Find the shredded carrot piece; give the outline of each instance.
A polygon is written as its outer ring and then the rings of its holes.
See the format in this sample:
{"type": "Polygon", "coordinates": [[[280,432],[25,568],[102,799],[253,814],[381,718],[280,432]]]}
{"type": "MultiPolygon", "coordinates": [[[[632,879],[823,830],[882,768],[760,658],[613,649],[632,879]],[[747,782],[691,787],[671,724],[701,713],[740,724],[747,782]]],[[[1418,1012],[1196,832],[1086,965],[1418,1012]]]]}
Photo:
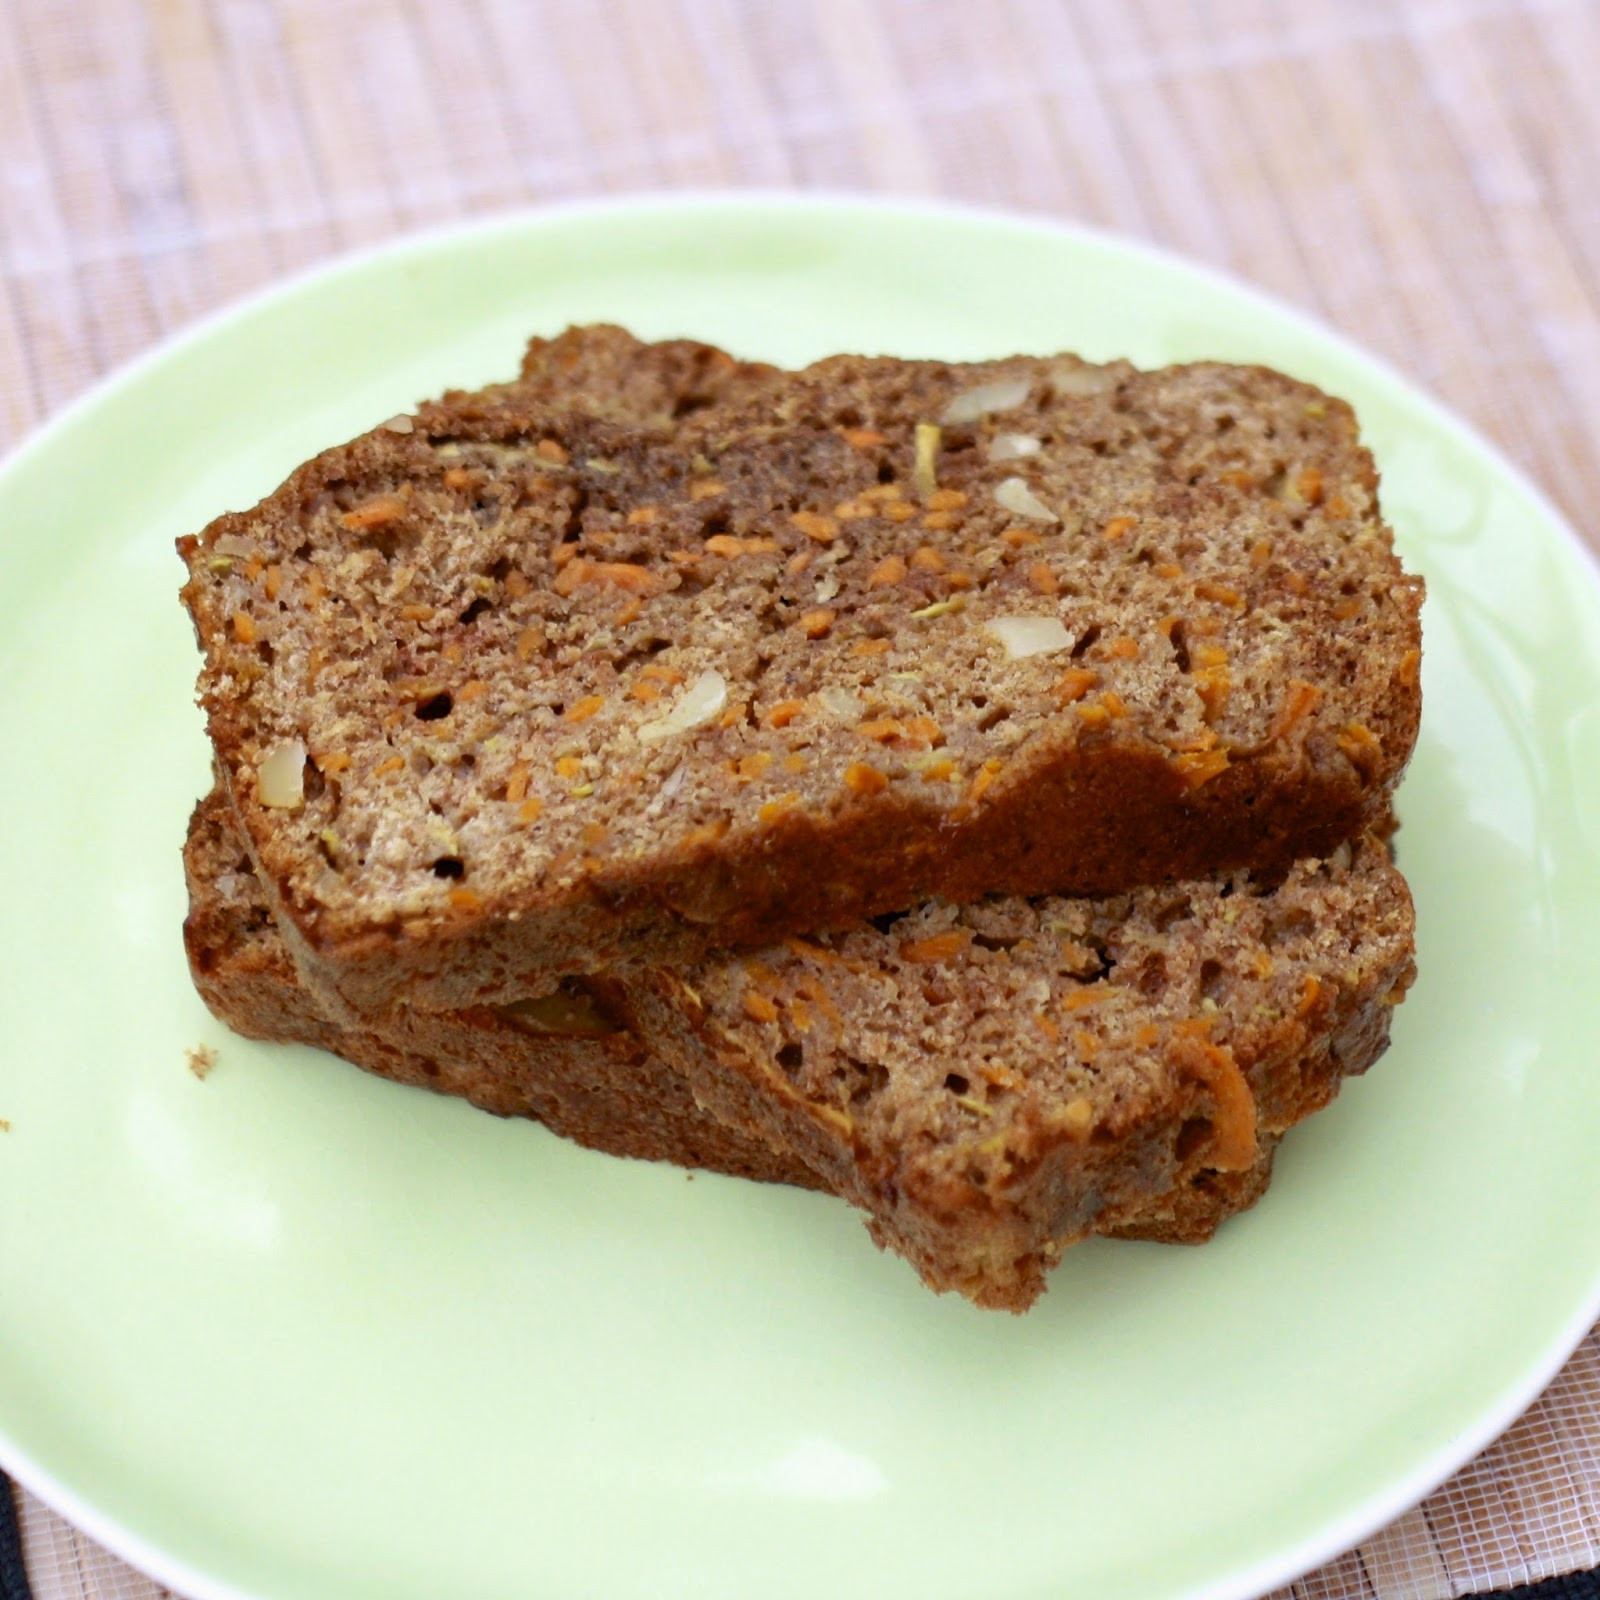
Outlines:
{"type": "Polygon", "coordinates": [[[888,787],[889,779],[884,773],[869,765],[857,763],[846,768],[843,776],[846,787],[855,793],[866,796],[879,793],[888,787]]]}
{"type": "Polygon", "coordinates": [[[757,1022],[766,1023],[775,1022],[779,1016],[778,1008],[769,998],[754,990],[746,990],[742,1003],[746,1015],[757,1022]]]}
{"type": "Polygon", "coordinates": [[[1057,700],[1064,705],[1078,701],[1098,682],[1098,674],[1091,669],[1073,668],[1067,670],[1054,686],[1053,692],[1057,700]]]}
{"type": "Polygon", "coordinates": [[[974,778],[968,797],[969,804],[977,804],[993,785],[1003,768],[1004,763],[998,758],[991,758],[985,761],[974,778]]]}
{"type": "Polygon", "coordinates": [[[971,940],[970,931],[963,929],[951,929],[917,941],[911,941],[900,946],[898,953],[902,959],[917,964],[926,964],[950,960],[959,954],[971,940]]]}
{"type": "Polygon", "coordinates": [[[771,751],[760,751],[746,754],[730,764],[733,774],[738,781],[749,782],[763,775],[775,758],[771,751]]]}
{"type": "Polygon", "coordinates": [[[565,709],[563,713],[563,720],[570,722],[578,722],[589,719],[604,707],[605,701],[603,696],[591,695],[582,698],[565,709]]]}
{"type": "Polygon", "coordinates": [[[1212,1095],[1214,1138],[1206,1163],[1222,1170],[1243,1170],[1254,1164],[1258,1154],[1256,1102],[1248,1082],[1229,1049],[1208,1040],[1198,1040],[1186,1051],[1183,1059],[1212,1095]]]}
{"type": "Polygon", "coordinates": [[[764,719],[771,727],[782,728],[787,726],[805,710],[805,701],[789,700],[778,703],[769,709],[764,719]]]}
{"type": "Polygon", "coordinates": [[[1225,666],[1206,668],[1195,673],[1193,679],[1207,719],[1216,718],[1224,712],[1231,694],[1232,683],[1231,675],[1225,666]]]}
{"type": "Polygon", "coordinates": [[[633,563],[623,562],[592,562],[584,558],[577,558],[569,562],[558,575],[553,586],[558,594],[569,595],[585,584],[607,585],[621,588],[633,593],[649,596],[659,593],[666,582],[660,574],[633,563]]]}
{"type": "Polygon", "coordinates": [[[1181,754],[1172,759],[1171,764],[1181,777],[1186,788],[1193,789],[1201,786],[1221,774],[1228,767],[1230,759],[1225,749],[1211,749],[1181,754]]]}
{"type": "Polygon", "coordinates": [[[1323,698],[1323,690],[1300,679],[1292,679],[1288,687],[1283,704],[1274,720],[1270,732],[1272,738],[1281,739],[1309,714],[1323,698]]]}
{"type": "Polygon", "coordinates": [[[1106,986],[1102,984],[1089,984],[1068,993],[1061,1002],[1063,1011],[1071,1012],[1081,1009],[1100,1000],[1106,992],[1106,986]]]}
{"type": "Polygon", "coordinates": [[[791,513],[791,522],[800,531],[818,542],[825,543],[833,541],[838,534],[838,524],[835,519],[822,513],[806,510],[791,513]]]}
{"type": "Polygon", "coordinates": [[[406,500],[400,493],[384,493],[373,497],[347,512],[340,518],[343,526],[352,530],[368,530],[383,527],[397,520],[406,512],[406,500]]]}

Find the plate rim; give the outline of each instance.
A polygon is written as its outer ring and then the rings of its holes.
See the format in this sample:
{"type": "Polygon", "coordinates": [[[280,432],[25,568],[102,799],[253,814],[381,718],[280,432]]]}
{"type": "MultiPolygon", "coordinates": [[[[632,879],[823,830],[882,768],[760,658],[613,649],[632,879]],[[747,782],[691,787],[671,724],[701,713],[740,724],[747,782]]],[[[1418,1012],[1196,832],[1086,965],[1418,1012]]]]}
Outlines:
{"type": "MultiPolygon", "coordinates": [[[[475,238],[625,213],[644,215],[705,209],[766,211],[775,216],[844,211],[890,212],[920,220],[1029,231],[1126,253],[1225,290],[1352,358],[1424,411],[1433,423],[1495,469],[1552,525],[1600,591],[1600,552],[1589,546],[1554,500],[1501,446],[1390,360],[1306,309],[1222,267],[1103,226],[1032,211],[959,200],[876,193],[870,189],[684,186],[537,202],[405,231],[301,267],[191,321],[104,375],[61,408],[32,425],[0,459],[1,482],[92,413],[221,332],[318,286],[363,273],[378,263],[457,248],[475,238]]],[[[1549,1386],[1600,1319],[1600,1264],[1597,1259],[1595,1282],[1573,1318],[1554,1333],[1543,1354],[1507,1387],[1501,1399],[1387,1488],[1377,1490],[1320,1532],[1172,1600],[1251,1600],[1328,1563],[1409,1512],[1509,1429],[1549,1386]]],[[[74,1491],[12,1443],[0,1418],[0,1471],[109,1552],[191,1600],[272,1600],[172,1557],[74,1491]]]]}

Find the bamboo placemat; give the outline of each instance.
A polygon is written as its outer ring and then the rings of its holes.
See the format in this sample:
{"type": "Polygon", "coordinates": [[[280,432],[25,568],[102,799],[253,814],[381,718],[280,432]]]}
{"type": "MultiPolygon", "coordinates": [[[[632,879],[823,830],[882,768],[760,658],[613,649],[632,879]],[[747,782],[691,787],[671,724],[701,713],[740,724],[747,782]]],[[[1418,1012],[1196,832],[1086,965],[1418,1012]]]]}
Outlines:
{"type": "MultiPolygon", "coordinates": [[[[211,308],[328,254],[433,222],[564,197],[680,185],[828,186],[950,196],[1098,223],[1237,271],[1355,335],[1477,422],[1544,486],[1599,549],[1600,450],[1600,5],[1588,0],[582,0],[8,0],[0,6],[0,451],[107,371],[211,308]]],[[[1414,1513],[1286,1593],[1308,1600],[1440,1600],[1600,1563],[1600,1331],[1517,1427],[1414,1513]]],[[[38,1600],[147,1600],[164,1593],[25,1495],[23,1530],[38,1600]]]]}

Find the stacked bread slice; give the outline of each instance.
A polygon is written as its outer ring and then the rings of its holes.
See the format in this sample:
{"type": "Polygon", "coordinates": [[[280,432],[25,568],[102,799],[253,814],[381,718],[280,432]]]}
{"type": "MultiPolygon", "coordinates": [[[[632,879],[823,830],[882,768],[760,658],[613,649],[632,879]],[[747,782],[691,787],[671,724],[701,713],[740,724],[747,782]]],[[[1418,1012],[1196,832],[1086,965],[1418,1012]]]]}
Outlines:
{"type": "Polygon", "coordinates": [[[1401,572],[1348,407],[1272,371],[1207,364],[1146,373],[1062,357],[956,365],[843,356],[794,374],[599,327],[532,344],[517,382],[428,404],[308,463],[262,504],[182,541],[219,784],[191,825],[189,951],[202,994],[240,1032],[319,1043],[375,1070],[539,1119],[597,1148],[827,1188],[865,1209],[873,1232],[935,1287],[1022,1310],[1065,1245],[1094,1232],[1195,1240],[1262,1191],[1276,1138],[1377,1057],[1412,972],[1411,903],[1384,841],[1420,713],[1419,583],[1401,572]]]}

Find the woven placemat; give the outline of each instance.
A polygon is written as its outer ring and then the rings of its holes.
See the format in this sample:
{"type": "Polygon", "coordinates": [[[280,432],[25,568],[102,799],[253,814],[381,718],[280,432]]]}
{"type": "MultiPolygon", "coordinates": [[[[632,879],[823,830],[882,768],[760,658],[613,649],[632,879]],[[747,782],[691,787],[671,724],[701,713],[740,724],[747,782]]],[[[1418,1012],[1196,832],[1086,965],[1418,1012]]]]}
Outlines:
{"type": "MultiPolygon", "coordinates": [[[[115,366],[211,308],[331,253],[434,222],[557,198],[679,185],[826,186],[951,196],[1101,224],[1236,271],[1352,333],[1473,419],[1535,476],[1598,545],[1600,477],[1600,6],[1589,0],[984,0],[461,0],[447,7],[381,0],[12,0],[0,8],[0,450],[115,366]]],[[[1416,1512],[1286,1593],[1317,1600],[1441,1600],[1600,1562],[1600,1339],[1594,1335],[1519,1426],[1416,1512]]],[[[20,1519],[38,1600],[147,1600],[162,1592],[24,1495],[20,1519]]]]}

